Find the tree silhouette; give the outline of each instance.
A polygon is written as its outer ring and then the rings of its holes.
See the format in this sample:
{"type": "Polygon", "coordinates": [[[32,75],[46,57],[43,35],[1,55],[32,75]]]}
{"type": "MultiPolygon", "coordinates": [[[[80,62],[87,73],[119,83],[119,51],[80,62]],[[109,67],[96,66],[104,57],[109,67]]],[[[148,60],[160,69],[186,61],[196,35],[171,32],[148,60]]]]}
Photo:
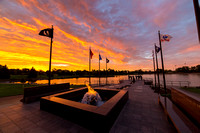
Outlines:
{"type": "Polygon", "coordinates": [[[10,77],[10,73],[8,68],[5,64],[5,66],[0,65],[0,79],[9,79],[10,77]]]}
{"type": "Polygon", "coordinates": [[[29,70],[28,78],[37,78],[38,74],[38,72],[32,67],[30,71],[29,70]]]}

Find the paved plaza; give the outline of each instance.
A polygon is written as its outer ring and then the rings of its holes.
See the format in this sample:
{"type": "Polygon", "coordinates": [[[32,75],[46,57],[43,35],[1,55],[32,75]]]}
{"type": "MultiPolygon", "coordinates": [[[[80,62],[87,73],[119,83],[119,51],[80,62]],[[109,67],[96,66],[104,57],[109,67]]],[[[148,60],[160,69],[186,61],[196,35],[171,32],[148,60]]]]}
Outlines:
{"type": "MultiPolygon", "coordinates": [[[[87,129],[69,121],[57,116],[47,112],[40,110],[40,102],[36,102],[29,104],[24,104],[19,101],[22,99],[22,95],[14,96],[10,97],[0,98],[0,133],[88,133],[93,132],[87,129]]],[[[126,87],[126,89],[129,89],[129,100],[124,107],[114,124],[110,131],[112,133],[146,133],[170,133],[176,132],[172,125],[168,122],[163,110],[158,103],[158,95],[152,91],[148,85],[144,85],[143,81],[137,81],[136,83],[126,87]]]]}

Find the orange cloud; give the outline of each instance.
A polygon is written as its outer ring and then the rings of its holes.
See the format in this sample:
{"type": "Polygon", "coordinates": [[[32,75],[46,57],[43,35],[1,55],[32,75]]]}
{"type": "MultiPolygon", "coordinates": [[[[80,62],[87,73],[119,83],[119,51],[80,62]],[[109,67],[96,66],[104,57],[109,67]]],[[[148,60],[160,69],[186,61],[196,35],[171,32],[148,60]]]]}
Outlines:
{"type": "Polygon", "coordinates": [[[192,46],[185,49],[181,51],[182,54],[185,53],[191,52],[200,51],[200,45],[198,44],[193,46],[192,46]]]}

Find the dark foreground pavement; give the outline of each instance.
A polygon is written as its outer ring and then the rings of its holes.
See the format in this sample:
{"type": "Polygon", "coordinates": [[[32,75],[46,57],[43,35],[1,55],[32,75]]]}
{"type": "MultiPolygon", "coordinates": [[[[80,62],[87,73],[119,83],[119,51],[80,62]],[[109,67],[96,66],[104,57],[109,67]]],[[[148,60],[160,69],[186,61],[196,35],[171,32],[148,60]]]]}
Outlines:
{"type": "MultiPolygon", "coordinates": [[[[23,104],[19,101],[23,96],[12,96],[14,97],[0,98],[0,133],[60,133],[87,133],[92,132],[76,124],[62,118],[41,110],[40,109],[40,103],[36,102],[29,104],[23,104]]],[[[129,100],[121,112],[118,118],[113,126],[110,131],[112,133],[138,133],[168,133],[175,132],[175,130],[168,122],[163,110],[158,103],[158,98],[157,94],[153,93],[149,86],[145,86],[142,81],[138,81],[129,87],[129,100]]]]}
{"type": "Polygon", "coordinates": [[[171,133],[176,132],[176,131],[173,126],[169,123],[163,110],[159,104],[158,103],[158,94],[154,93],[149,86],[145,85],[144,85],[143,81],[137,81],[136,83],[129,88],[129,100],[121,112],[118,118],[112,128],[110,132],[113,133],[171,133]]]}

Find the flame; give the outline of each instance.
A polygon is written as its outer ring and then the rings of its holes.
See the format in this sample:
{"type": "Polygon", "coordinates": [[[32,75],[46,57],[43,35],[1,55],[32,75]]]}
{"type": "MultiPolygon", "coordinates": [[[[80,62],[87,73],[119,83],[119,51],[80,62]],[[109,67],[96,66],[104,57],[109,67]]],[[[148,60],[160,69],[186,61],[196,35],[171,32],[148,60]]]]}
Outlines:
{"type": "Polygon", "coordinates": [[[88,87],[88,92],[94,94],[98,93],[87,83],[86,82],[87,89],[88,87]]]}
{"type": "Polygon", "coordinates": [[[102,100],[99,94],[98,95],[98,91],[97,93],[87,82],[86,85],[88,88],[88,92],[85,93],[81,102],[81,103],[93,105],[97,106],[101,106],[102,104],[101,100],[102,102],[102,100]]]}

